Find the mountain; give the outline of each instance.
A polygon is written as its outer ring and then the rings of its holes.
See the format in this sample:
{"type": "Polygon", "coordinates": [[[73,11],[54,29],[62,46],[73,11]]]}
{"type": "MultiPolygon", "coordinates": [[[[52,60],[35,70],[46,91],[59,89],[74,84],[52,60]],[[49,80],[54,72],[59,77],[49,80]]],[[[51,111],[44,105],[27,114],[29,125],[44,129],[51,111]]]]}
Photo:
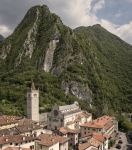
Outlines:
{"type": "Polygon", "coordinates": [[[26,104],[26,92],[31,83],[32,79],[40,90],[40,112],[50,110],[53,105],[57,103],[62,105],[66,103],[68,104],[74,101],[79,101],[80,105],[85,109],[99,115],[108,113],[113,114],[123,112],[131,112],[132,102],[131,104],[132,92],[132,46],[126,43],[116,36],[112,34],[98,24],[93,26],[85,27],[79,27],[73,30],[63,24],[60,18],[56,15],[50,12],[47,6],[36,6],[30,9],[25,16],[12,35],[5,40],[0,46],[0,101],[1,99],[0,108],[0,112],[10,114],[22,114],[26,113],[24,109],[26,104]]]}
{"type": "Polygon", "coordinates": [[[0,43],[4,41],[4,38],[1,34],[0,37],[0,43]]]}

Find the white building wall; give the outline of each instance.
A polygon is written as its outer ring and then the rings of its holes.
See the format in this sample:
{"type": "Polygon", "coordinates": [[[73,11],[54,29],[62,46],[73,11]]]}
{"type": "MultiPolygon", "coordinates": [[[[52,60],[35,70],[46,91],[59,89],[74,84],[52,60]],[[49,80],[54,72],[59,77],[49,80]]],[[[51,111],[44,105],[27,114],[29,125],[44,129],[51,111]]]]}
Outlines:
{"type": "Polygon", "coordinates": [[[65,143],[60,145],[60,149],[58,150],[68,150],[68,142],[65,143]]]}
{"type": "Polygon", "coordinates": [[[37,121],[38,123],[39,119],[39,91],[37,90],[32,90],[28,92],[27,95],[27,116],[28,118],[34,120],[32,121],[37,121]]]}
{"type": "Polygon", "coordinates": [[[1,126],[0,125],[0,130],[5,129],[13,128],[14,127],[18,125],[18,123],[12,123],[10,124],[5,125],[1,126]]]}
{"type": "Polygon", "coordinates": [[[49,146],[39,145],[37,142],[36,145],[36,150],[59,150],[59,142],[53,145],[48,147],[49,146]]]}
{"type": "Polygon", "coordinates": [[[109,143],[108,138],[104,143],[104,150],[108,150],[108,145],[109,143]]]}
{"type": "Polygon", "coordinates": [[[64,128],[66,126],[68,122],[75,121],[76,118],[78,114],[83,113],[81,111],[79,112],[68,115],[64,117],[64,128]]]}
{"type": "Polygon", "coordinates": [[[4,149],[8,147],[17,147],[26,148],[30,148],[30,146],[34,146],[35,149],[35,143],[36,142],[32,141],[27,143],[24,142],[20,144],[16,145],[15,143],[9,144],[11,143],[5,144],[2,145],[2,149],[4,149]]]}

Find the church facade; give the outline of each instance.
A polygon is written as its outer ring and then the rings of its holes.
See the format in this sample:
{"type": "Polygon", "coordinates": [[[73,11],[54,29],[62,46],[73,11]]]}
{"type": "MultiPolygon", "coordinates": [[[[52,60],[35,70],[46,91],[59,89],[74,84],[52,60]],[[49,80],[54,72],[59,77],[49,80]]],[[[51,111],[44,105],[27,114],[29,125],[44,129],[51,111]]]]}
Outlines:
{"type": "MultiPolygon", "coordinates": [[[[62,127],[68,127],[72,129],[75,129],[76,127],[80,128],[76,125],[78,124],[79,125],[78,117],[83,113],[84,113],[79,106],[78,102],[74,102],[74,103],[70,105],[60,106],[55,105],[52,109],[50,113],[48,113],[48,129],[52,130],[56,130],[62,127]]],[[[85,122],[93,120],[92,119],[92,115],[90,115],[88,116],[89,120],[85,120],[87,121],[85,122]]]]}

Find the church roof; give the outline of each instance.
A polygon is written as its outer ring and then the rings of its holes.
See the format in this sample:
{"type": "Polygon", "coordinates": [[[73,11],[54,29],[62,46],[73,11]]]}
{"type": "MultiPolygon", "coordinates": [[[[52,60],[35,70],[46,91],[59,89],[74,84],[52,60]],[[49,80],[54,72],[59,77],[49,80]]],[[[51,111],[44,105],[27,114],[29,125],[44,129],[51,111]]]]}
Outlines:
{"type": "Polygon", "coordinates": [[[59,110],[63,112],[69,110],[69,111],[74,109],[78,109],[79,107],[76,102],[73,104],[69,105],[59,106],[59,110]]]}

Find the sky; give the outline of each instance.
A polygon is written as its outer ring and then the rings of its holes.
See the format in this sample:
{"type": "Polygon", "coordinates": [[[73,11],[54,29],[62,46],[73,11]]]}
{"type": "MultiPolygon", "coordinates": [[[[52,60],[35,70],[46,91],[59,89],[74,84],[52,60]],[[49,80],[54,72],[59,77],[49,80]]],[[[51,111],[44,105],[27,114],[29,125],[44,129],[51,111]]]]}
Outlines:
{"type": "Polygon", "coordinates": [[[65,25],[67,25],[71,27],[71,28],[75,28],[79,26],[90,26],[96,24],[100,24],[109,31],[118,36],[130,44],[132,44],[132,0],[0,0],[0,34],[4,35],[5,37],[9,36],[20,22],[26,13],[29,8],[35,5],[41,5],[45,4],[50,8],[51,12],[53,12],[60,16],[65,25]]]}

